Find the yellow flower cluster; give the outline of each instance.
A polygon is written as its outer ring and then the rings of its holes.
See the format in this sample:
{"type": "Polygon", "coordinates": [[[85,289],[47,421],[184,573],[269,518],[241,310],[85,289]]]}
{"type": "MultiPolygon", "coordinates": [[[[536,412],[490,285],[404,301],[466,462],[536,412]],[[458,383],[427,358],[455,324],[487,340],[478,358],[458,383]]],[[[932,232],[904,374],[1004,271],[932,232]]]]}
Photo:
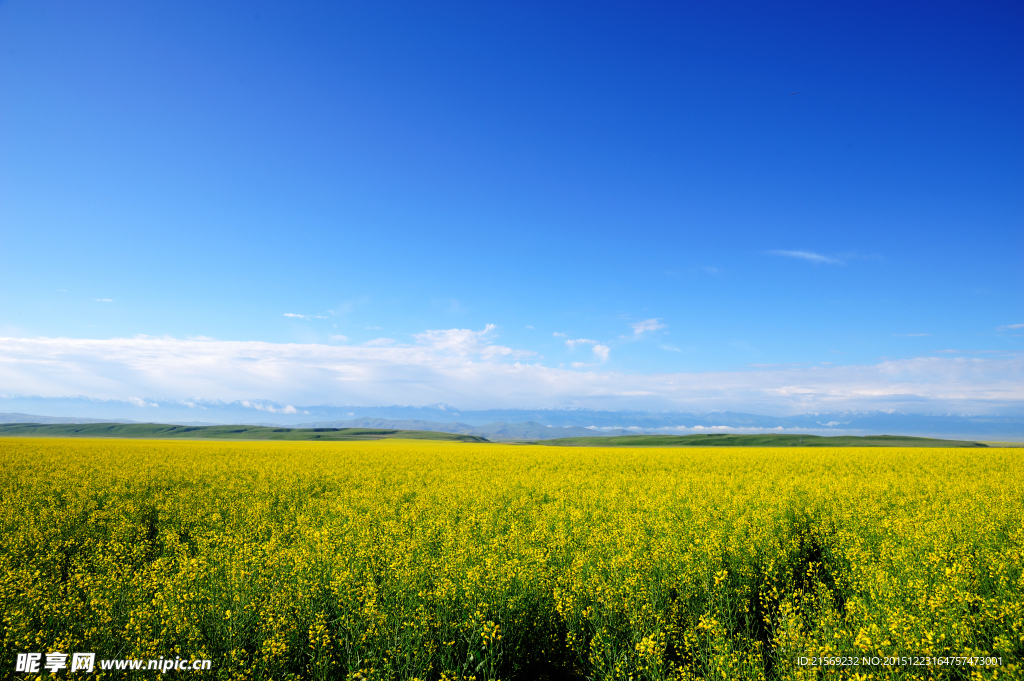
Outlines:
{"type": "Polygon", "coordinates": [[[371,442],[220,442],[27,439],[0,439],[0,676],[12,675],[17,652],[92,651],[100,658],[211,658],[214,666],[202,678],[400,680],[629,679],[1022,678],[1024,670],[1024,471],[1021,449],[591,449],[388,440],[371,442]],[[991,666],[843,667],[836,658],[996,658],[991,666]]]}

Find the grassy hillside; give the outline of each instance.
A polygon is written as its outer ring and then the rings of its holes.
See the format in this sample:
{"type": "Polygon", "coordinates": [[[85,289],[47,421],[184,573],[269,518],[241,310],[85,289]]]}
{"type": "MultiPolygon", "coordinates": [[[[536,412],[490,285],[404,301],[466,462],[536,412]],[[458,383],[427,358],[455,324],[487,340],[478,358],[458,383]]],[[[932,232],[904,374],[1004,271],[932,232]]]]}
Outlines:
{"type": "MultiPolygon", "coordinates": [[[[478,435],[490,441],[527,441],[574,437],[588,437],[593,436],[594,431],[580,426],[549,426],[533,421],[517,423],[494,422],[476,426],[458,422],[450,422],[444,423],[419,420],[401,420],[366,418],[360,418],[344,421],[315,422],[298,425],[298,427],[315,428],[322,427],[351,428],[399,429],[435,431],[478,435]]],[[[632,431],[622,429],[603,432],[601,436],[626,435],[632,431]]]]}
{"type": "MultiPolygon", "coordinates": [[[[0,436],[87,437],[197,439],[259,440],[322,440],[326,441],[373,440],[390,438],[435,440],[461,442],[490,442],[487,438],[474,434],[388,428],[333,427],[297,428],[234,425],[198,426],[135,423],[45,424],[20,423],[16,424],[0,424],[0,436]]],[[[743,446],[748,447],[883,447],[902,446],[927,447],[985,447],[990,445],[981,442],[884,435],[859,437],[829,437],[810,435],[771,434],[638,435],[584,436],[537,440],[532,443],[554,446],[619,447],[743,446]]],[[[493,434],[500,439],[513,439],[512,433],[499,431],[493,434]]],[[[513,434],[522,437],[524,433],[517,431],[513,434]]],[[[556,430],[537,426],[545,431],[556,430]]]]}
{"type": "Polygon", "coordinates": [[[765,447],[891,447],[896,446],[929,447],[987,447],[980,442],[886,435],[857,437],[846,436],[830,437],[810,435],[772,434],[696,434],[683,436],[667,435],[632,435],[609,437],[576,437],[537,441],[536,444],[556,446],[633,447],[728,446],[765,447]]]}
{"type": "Polygon", "coordinates": [[[87,424],[22,424],[0,424],[0,436],[87,437],[203,439],[264,440],[320,440],[333,441],[356,440],[374,440],[390,438],[409,439],[422,439],[465,442],[489,442],[484,438],[474,435],[414,430],[360,428],[297,428],[250,426],[184,426],[160,424],[129,424],[109,423],[87,424]]]}

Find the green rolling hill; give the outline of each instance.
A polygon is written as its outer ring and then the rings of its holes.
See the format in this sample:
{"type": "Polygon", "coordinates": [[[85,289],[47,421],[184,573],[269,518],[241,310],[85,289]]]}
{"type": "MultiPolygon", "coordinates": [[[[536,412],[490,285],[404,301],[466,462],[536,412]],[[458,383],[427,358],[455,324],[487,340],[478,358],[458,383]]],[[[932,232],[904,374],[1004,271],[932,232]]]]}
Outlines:
{"type": "MultiPolygon", "coordinates": [[[[298,428],[234,425],[194,426],[138,423],[41,424],[36,423],[0,424],[0,436],[112,438],[263,440],[306,440],[331,441],[374,440],[388,438],[487,443],[492,441],[477,434],[405,429],[358,427],[330,427],[298,428]]],[[[888,435],[831,437],[810,435],[772,434],[728,434],[656,435],[636,434],[616,436],[586,436],[516,442],[516,444],[536,444],[550,446],[602,447],[905,447],[989,447],[983,442],[888,435]]]]}
{"type": "Polygon", "coordinates": [[[866,436],[844,436],[832,437],[809,435],[771,434],[696,434],[683,436],[667,435],[632,435],[605,437],[575,437],[536,441],[532,443],[553,446],[646,447],[698,447],[721,446],[771,447],[891,447],[897,446],[916,447],[987,447],[981,442],[886,435],[866,436]]]}
{"type": "Polygon", "coordinates": [[[121,438],[194,439],[265,440],[315,440],[330,441],[394,439],[418,439],[463,442],[489,442],[486,438],[474,435],[431,431],[363,428],[296,428],[253,426],[189,426],[139,423],[43,424],[20,423],[16,424],[0,424],[0,436],[73,437],[98,438],[104,437],[121,438]]]}

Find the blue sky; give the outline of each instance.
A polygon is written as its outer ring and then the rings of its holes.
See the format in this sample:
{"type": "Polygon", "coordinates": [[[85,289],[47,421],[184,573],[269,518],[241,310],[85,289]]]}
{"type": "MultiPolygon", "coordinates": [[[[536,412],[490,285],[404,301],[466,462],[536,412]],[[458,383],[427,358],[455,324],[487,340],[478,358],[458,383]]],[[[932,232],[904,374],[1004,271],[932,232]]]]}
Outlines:
{"type": "Polygon", "coordinates": [[[771,399],[795,385],[816,396],[798,404],[779,400],[776,412],[832,404],[881,409],[916,394],[915,408],[1021,409],[1024,294],[1024,9],[1017,3],[689,3],[234,3],[7,0],[0,5],[0,337],[0,393],[57,396],[251,398],[373,404],[463,400],[468,407],[599,405],[672,408],[683,403],[644,384],[667,379],[739,386],[726,403],[695,393],[685,406],[772,409],[771,399]],[[262,343],[255,367],[221,375],[194,357],[241,357],[238,343],[262,343]],[[165,364],[178,357],[203,381],[155,372],[132,352],[165,364]],[[294,343],[320,359],[315,377],[296,367],[294,343]],[[508,366],[529,365],[536,376],[527,388],[508,378],[508,366]],[[405,382],[370,371],[382,363],[416,375],[405,382]]]}

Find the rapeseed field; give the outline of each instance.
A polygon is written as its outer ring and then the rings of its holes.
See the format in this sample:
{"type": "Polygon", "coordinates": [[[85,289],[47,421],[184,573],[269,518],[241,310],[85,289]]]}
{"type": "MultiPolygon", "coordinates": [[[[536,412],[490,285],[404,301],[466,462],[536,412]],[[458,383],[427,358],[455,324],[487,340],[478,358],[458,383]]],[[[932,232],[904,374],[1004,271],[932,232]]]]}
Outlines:
{"type": "MultiPolygon", "coordinates": [[[[2,677],[15,677],[15,656],[26,651],[93,651],[102,658],[209,658],[209,671],[170,672],[172,678],[404,680],[630,679],[1021,678],[1024,673],[1024,473],[1021,449],[599,449],[398,441],[327,443],[25,439],[0,440],[0,615],[2,619],[2,677]],[[874,658],[879,665],[840,666],[836,660],[874,658]],[[904,658],[929,659],[928,667],[898,661],[904,658]]],[[[95,678],[158,678],[160,673],[97,671],[95,678]]]]}

